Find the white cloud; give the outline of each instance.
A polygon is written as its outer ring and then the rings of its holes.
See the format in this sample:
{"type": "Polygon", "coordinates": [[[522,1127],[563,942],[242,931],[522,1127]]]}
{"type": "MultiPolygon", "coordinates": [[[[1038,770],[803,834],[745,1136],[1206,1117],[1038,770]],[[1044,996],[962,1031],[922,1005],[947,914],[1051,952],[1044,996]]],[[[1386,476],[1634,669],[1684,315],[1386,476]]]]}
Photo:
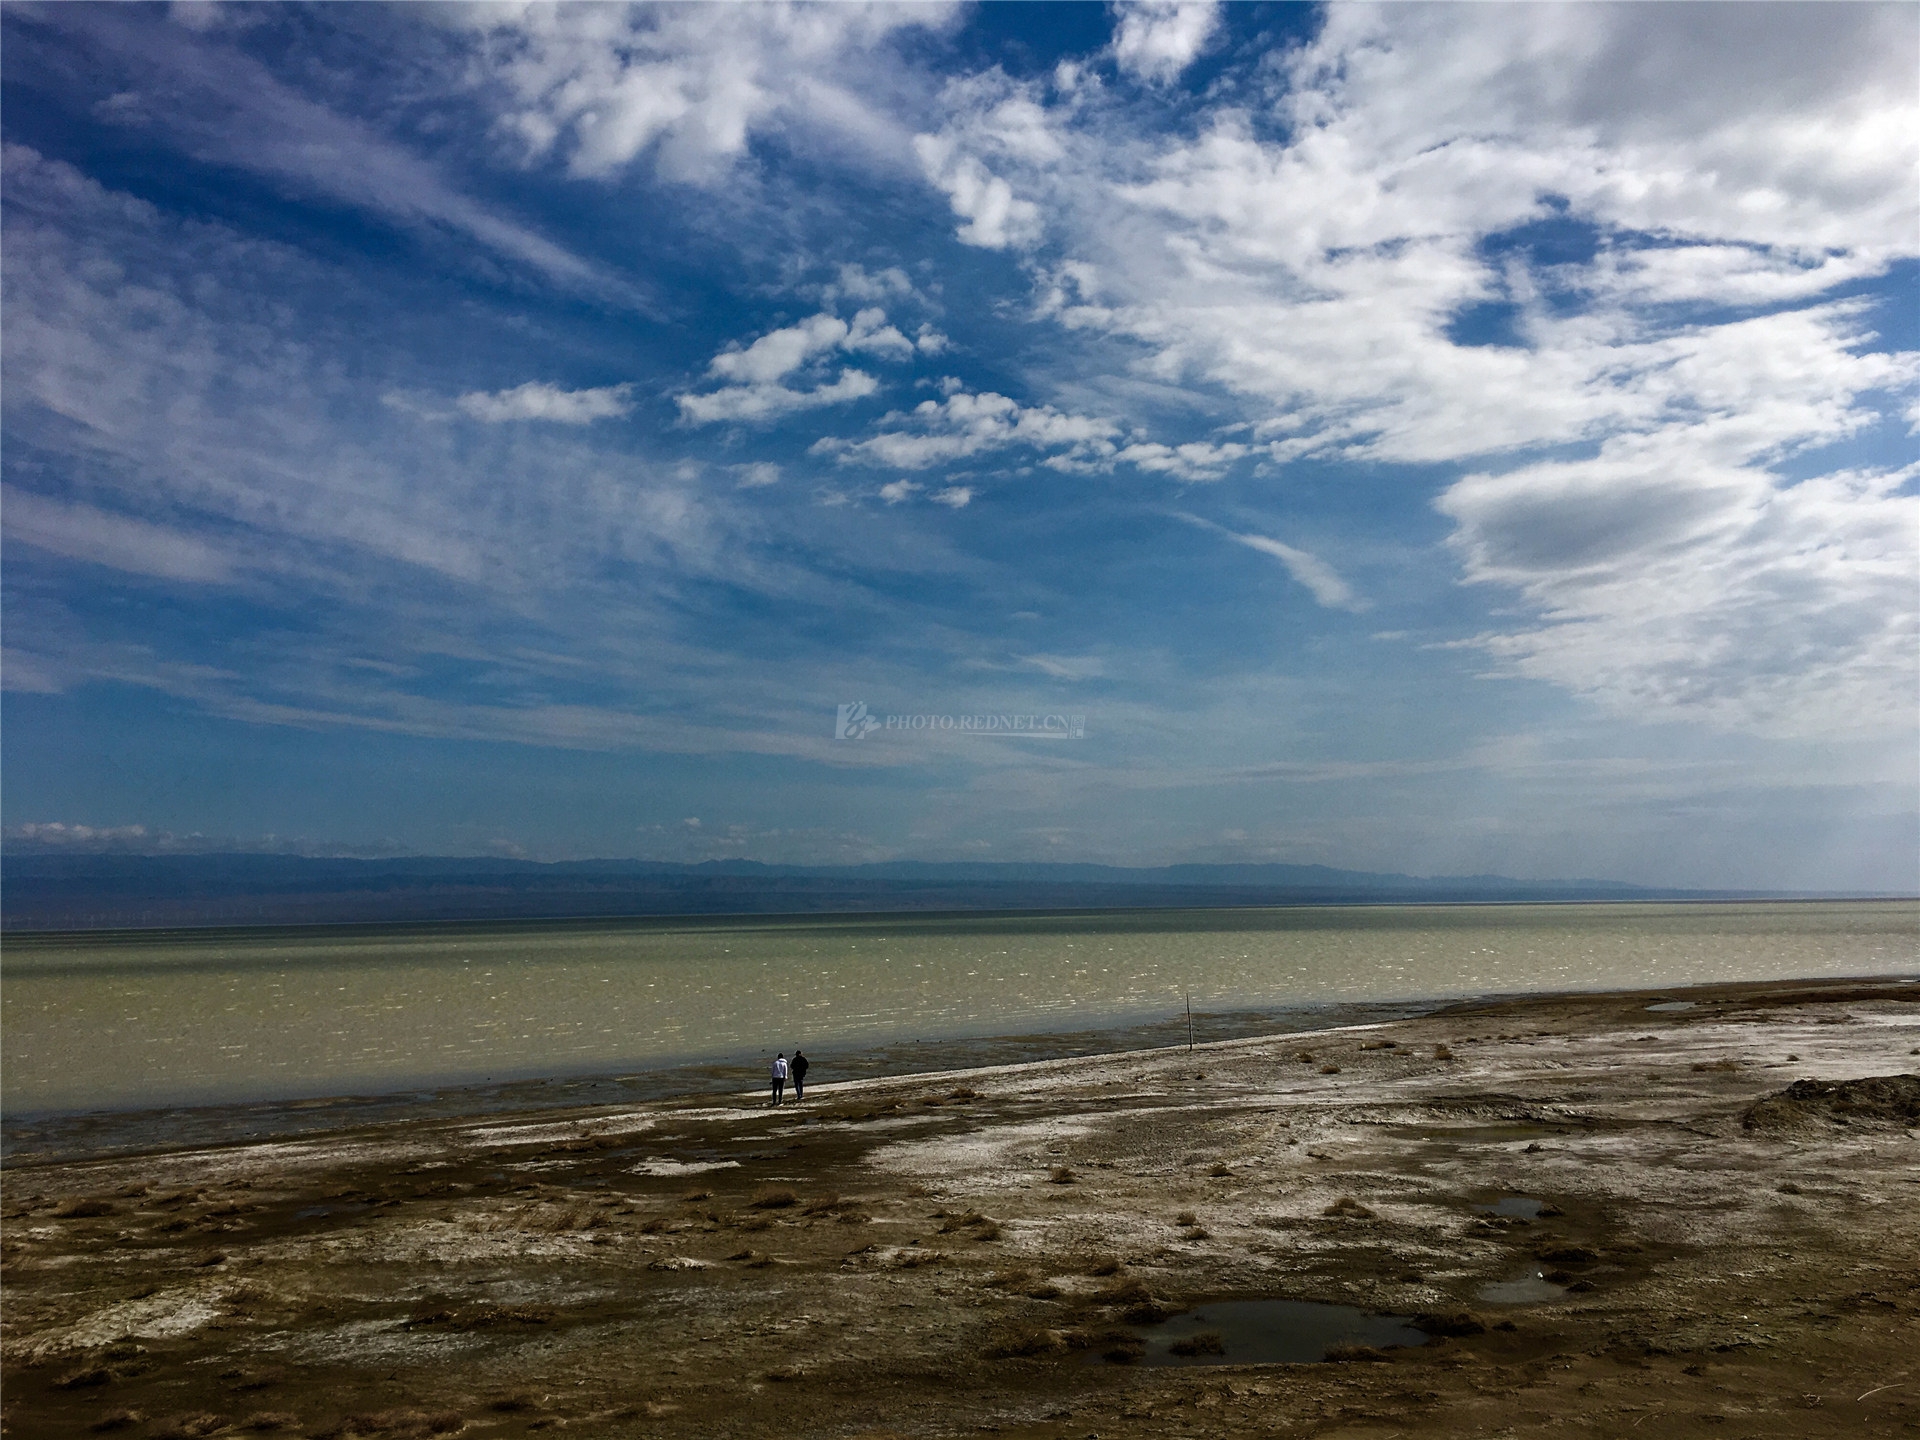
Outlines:
{"type": "Polygon", "coordinates": [[[923,487],[917,483],[906,479],[901,479],[883,485],[878,492],[881,498],[889,505],[896,505],[908,499],[923,487]]]}
{"type": "Polygon", "coordinates": [[[1175,79],[1199,54],[1218,25],[1218,5],[1209,0],[1134,0],[1114,6],[1119,20],[1111,47],[1118,68],[1144,80],[1161,84],[1175,79]]]}
{"type": "Polygon", "coordinates": [[[761,488],[778,484],[781,478],[781,467],[775,463],[762,461],[733,466],[740,488],[761,488]]]}
{"type": "Polygon", "coordinates": [[[970,486],[950,486],[934,492],[930,498],[935,502],[955,510],[966,508],[975,497],[976,491],[970,486]]]}
{"type": "Polygon", "coordinates": [[[1119,427],[1106,420],[1063,413],[1049,406],[1022,406],[1000,393],[955,391],[941,401],[924,401],[909,413],[893,412],[881,420],[882,432],[856,443],[831,438],[815,443],[815,452],[837,454],[841,460],[917,470],[1009,446],[1056,451],[1045,463],[1064,468],[1106,462],[1115,452],[1111,438],[1119,427]]]}
{"type": "Polygon", "coordinates": [[[822,288],[822,298],[829,307],[843,298],[857,303],[887,301],[911,297],[924,300],[905,271],[894,265],[872,272],[855,262],[839,265],[835,281],[822,288]]]}
{"type": "Polygon", "coordinates": [[[848,336],[848,325],[836,317],[822,312],[796,325],[771,331],[743,349],[730,350],[715,356],[709,367],[711,374],[743,384],[765,384],[783,379],[811,359],[840,347],[848,336]]]}
{"type": "Polygon", "coordinates": [[[530,156],[564,153],[571,174],[605,177],[645,156],[672,179],[713,184],[744,155],[755,132],[777,133],[788,139],[813,134],[875,154],[898,153],[900,138],[885,101],[899,69],[881,54],[892,37],[905,29],[946,27],[958,10],[951,4],[562,5],[525,3],[462,7],[447,18],[476,29],[484,39],[483,73],[502,91],[501,125],[530,156]]]}
{"type": "Polygon", "coordinates": [[[1252,447],[1236,442],[1220,444],[1194,442],[1173,446],[1155,442],[1136,442],[1120,450],[1114,458],[1144,470],[1171,475],[1183,481],[1198,482],[1217,480],[1234,463],[1251,453],[1252,447]]]}
{"type": "MultiPolygon", "coordinates": [[[[1043,274],[1039,310],[1066,330],[1130,341],[1143,382],[1197,389],[1237,407],[1268,457],[1461,466],[1482,471],[1445,494],[1470,580],[1514,586],[1548,621],[1481,638],[1504,664],[1642,717],[1715,714],[1717,722],[1786,732],[1877,723],[1904,672],[1888,670],[1890,614],[1911,613],[1884,592],[1892,496],[1863,483],[1787,482],[1781,460],[1861,433],[1903,402],[1920,360],[1876,351],[1861,302],[1822,301],[1839,284],[1880,276],[1915,247],[1920,104],[1910,73],[1920,16],[1912,7],[1380,6],[1327,6],[1320,35],[1277,61],[1267,123],[1224,109],[1197,135],[1169,140],[1133,131],[1124,112],[1079,87],[1025,127],[1054,147],[998,145],[991,120],[1008,89],[953,92],[966,107],[941,129],[950,154],[978,155],[1065,251],[1043,274]],[[1758,645],[1750,671],[1706,639],[1721,616],[1758,616],[1745,564],[1785,575],[1754,538],[1747,513],[1796,516],[1818,565],[1789,565],[1800,612],[1822,616],[1823,651],[1758,645]],[[1512,558],[1562,532],[1618,547],[1606,564],[1622,576],[1666,577],[1676,545],[1692,558],[1688,584],[1558,581],[1517,570],[1512,558]],[[1494,458],[1571,445],[1602,456],[1579,473],[1494,458]],[[1492,304],[1508,328],[1496,344],[1463,343],[1457,323],[1492,304]],[[1654,631],[1701,641],[1664,649],[1654,631]]],[[[1188,480],[1218,473],[1224,457],[1139,441],[1116,456],[1188,480]]],[[[1269,548],[1320,596],[1343,604],[1327,575],[1269,548]]],[[[1584,575],[1577,549],[1561,547],[1553,574],[1584,575]]]]}
{"type": "Polygon", "coordinates": [[[947,195],[953,212],[966,222],[955,233],[964,244],[998,250],[1030,243],[1039,237],[1039,207],[1029,200],[1016,198],[1009,182],[991,172],[977,157],[960,152],[953,141],[939,136],[923,135],[915,137],[915,147],[928,179],[947,195]]]}
{"type": "Polygon", "coordinates": [[[675,397],[685,419],[695,423],[768,420],[801,410],[849,402],[877,393],[879,381],[857,369],[843,369],[837,379],[801,389],[786,382],[797,373],[816,370],[820,361],[836,352],[861,352],[897,362],[911,360],[917,352],[915,343],[888,322],[885,310],[870,306],[857,312],[851,324],[823,311],[794,325],[773,330],[746,347],[724,350],[709,363],[709,374],[734,383],[707,394],[683,393],[675,397]]]}
{"type": "Polygon", "coordinates": [[[887,323],[886,311],[874,306],[857,312],[842,343],[846,350],[874,354],[897,362],[912,360],[918,347],[894,326],[887,323]]]}
{"type": "Polygon", "coordinates": [[[525,420],[541,420],[573,425],[589,424],[597,420],[625,417],[633,408],[631,383],[568,392],[545,382],[526,382],[519,386],[497,392],[472,392],[459,396],[455,403],[466,415],[484,422],[495,423],[525,420]]]}
{"type": "Polygon", "coordinates": [[[1705,431],[1610,441],[1593,460],[1535,465],[1501,475],[1471,475],[1449,489],[1438,504],[1454,521],[1469,581],[1513,586],[1540,610],[1543,623],[1475,640],[1508,673],[1551,681],[1623,714],[1697,719],[1719,728],[1814,738],[1910,730],[1920,681],[1920,632],[1912,599],[1920,585],[1920,497],[1899,493],[1919,473],[1835,473],[1787,485],[1760,469],[1727,464],[1705,431]]]}
{"type": "Polygon", "coordinates": [[[684,417],[692,423],[757,422],[808,409],[852,402],[877,393],[879,381],[863,371],[845,368],[835,380],[804,391],[773,383],[733,386],[703,395],[683,394],[675,397],[684,417]]]}

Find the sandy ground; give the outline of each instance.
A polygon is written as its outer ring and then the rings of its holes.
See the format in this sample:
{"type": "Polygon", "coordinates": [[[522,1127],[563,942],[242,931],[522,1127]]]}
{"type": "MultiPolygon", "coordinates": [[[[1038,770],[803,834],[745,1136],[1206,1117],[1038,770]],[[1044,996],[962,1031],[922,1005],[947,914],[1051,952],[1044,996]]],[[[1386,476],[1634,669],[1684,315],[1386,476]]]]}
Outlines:
{"type": "Polygon", "coordinates": [[[9,1437],[267,1435],[1004,1436],[1082,1440],[1137,1436],[1871,1436],[1920,1432],[1920,1184],[1913,1081],[1773,1097],[1794,1081],[1848,1082],[1920,1072],[1920,983],[1848,982],[1510,1000],[1379,1026],[813,1088],[804,1107],[688,1100],[506,1120],[393,1125],[289,1142],[11,1169],[4,1175],[4,1430],[9,1437]],[[1221,1299],[1315,1300],[1413,1318],[1429,1342],[1285,1366],[1236,1364],[1234,1347],[1172,1366],[1141,1361],[1160,1324],[1221,1299]],[[1491,1304],[1483,1288],[1520,1278],[1545,1299],[1491,1304]],[[1532,1220],[1480,1210],[1510,1196],[1542,1202],[1532,1220]]]}

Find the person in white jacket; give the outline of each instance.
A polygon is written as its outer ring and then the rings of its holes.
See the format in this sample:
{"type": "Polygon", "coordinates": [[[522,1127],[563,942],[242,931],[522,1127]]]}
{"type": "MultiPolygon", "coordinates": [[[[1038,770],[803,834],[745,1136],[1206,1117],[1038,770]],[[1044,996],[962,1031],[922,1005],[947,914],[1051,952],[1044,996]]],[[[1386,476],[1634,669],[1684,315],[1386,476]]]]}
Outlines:
{"type": "Polygon", "coordinates": [[[789,1074],[789,1067],[782,1051],[772,1063],[771,1071],[772,1105],[777,1106],[782,1104],[785,1085],[789,1074]]]}

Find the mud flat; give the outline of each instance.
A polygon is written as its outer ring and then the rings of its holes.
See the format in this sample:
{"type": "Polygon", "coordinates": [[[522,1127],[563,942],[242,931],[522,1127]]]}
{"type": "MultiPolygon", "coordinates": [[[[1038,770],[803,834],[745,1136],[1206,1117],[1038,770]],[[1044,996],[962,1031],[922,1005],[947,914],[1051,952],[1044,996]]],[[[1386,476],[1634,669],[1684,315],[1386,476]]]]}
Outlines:
{"type": "Polygon", "coordinates": [[[803,1107],[705,1098],[510,1118],[393,1124],[274,1143],[9,1168],[4,1177],[4,1429],[9,1437],[577,1435],[610,1436],[1455,1436],[1867,1436],[1920,1431],[1920,982],[1870,980],[1533,998],[1464,1006],[1392,1023],[1173,1049],[816,1086],[803,1107]],[[1311,1353],[1319,1315],[1338,1318],[1317,1361],[1255,1364],[1270,1310],[1311,1353]]]}

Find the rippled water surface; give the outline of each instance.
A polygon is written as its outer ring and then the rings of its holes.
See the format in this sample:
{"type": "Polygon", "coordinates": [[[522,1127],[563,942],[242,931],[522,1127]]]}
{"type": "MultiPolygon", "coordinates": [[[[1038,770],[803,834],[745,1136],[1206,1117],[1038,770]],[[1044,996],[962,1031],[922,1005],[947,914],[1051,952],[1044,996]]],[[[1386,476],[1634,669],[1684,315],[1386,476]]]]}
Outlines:
{"type": "Polygon", "coordinates": [[[1920,947],[1920,906],[1905,902],[1340,908],[781,920],[576,922],[9,937],[5,949],[0,1074],[10,1115],[398,1090],[529,1076],[628,1072],[694,1062],[744,1061],[797,1044],[822,1050],[1039,1031],[1070,1032],[1166,1018],[1180,1012],[1187,986],[1200,1012],[1281,1010],[1314,1005],[1524,991],[1656,987],[1731,980],[1913,972],[1920,947]]]}

